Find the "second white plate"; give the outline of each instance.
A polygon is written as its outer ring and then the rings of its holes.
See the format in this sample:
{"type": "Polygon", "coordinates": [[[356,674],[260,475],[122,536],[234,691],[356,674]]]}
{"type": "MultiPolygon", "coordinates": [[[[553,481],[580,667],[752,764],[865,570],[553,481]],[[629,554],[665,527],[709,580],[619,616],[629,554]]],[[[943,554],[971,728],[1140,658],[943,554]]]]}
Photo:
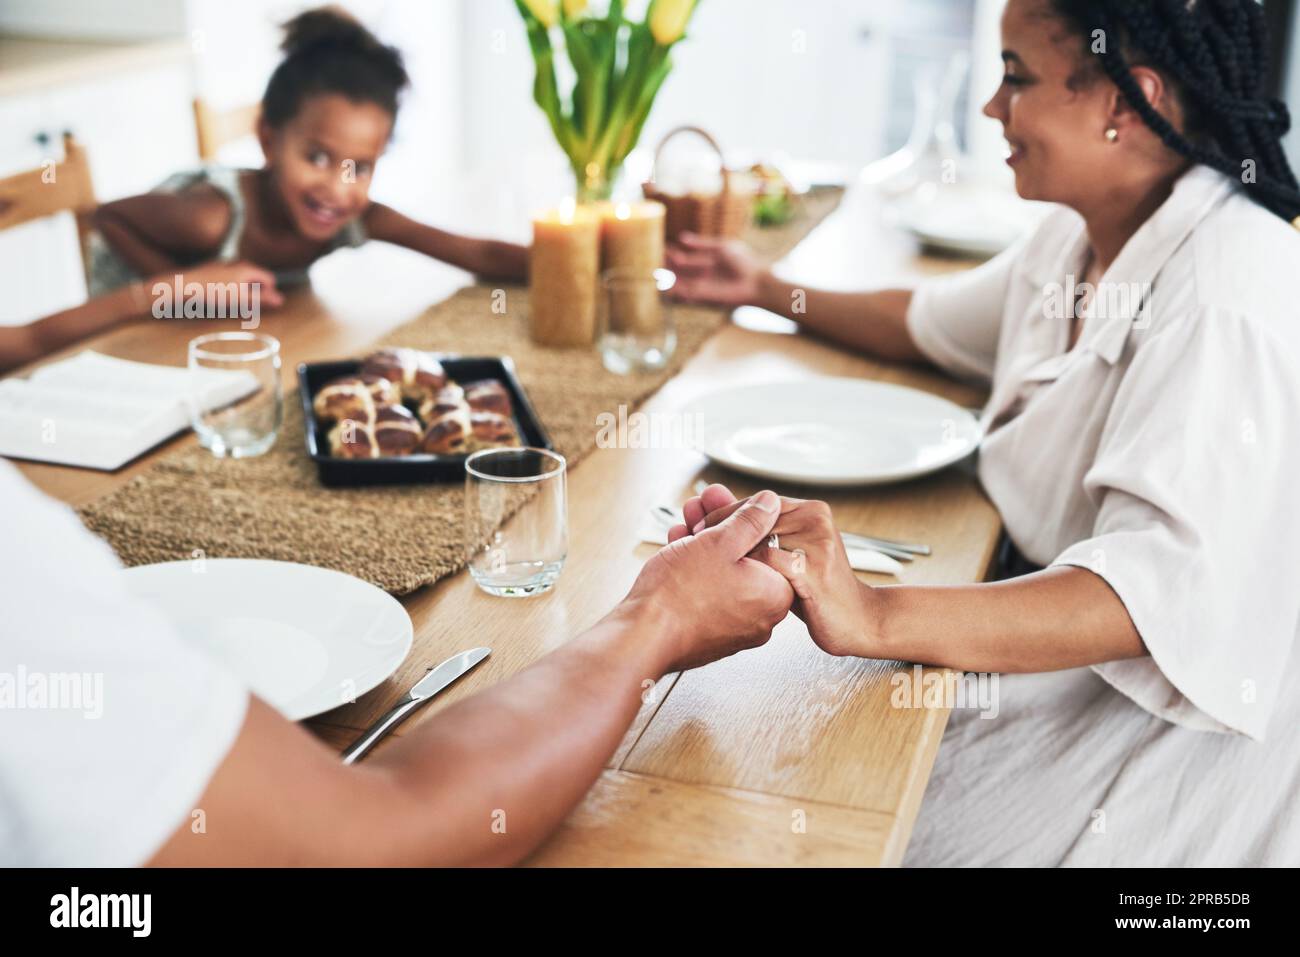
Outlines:
{"type": "Polygon", "coordinates": [[[683,410],[695,427],[696,447],[715,462],[757,477],[817,486],[849,486],[888,483],[921,476],[953,464],[976,450],[980,440],[979,422],[969,411],[934,395],[909,388],[866,380],[839,378],[816,378],[739,387],[698,398],[683,410]]]}
{"type": "Polygon", "coordinates": [[[395,672],[409,652],[414,634],[409,615],[397,600],[375,586],[342,572],[294,563],[245,559],[195,559],[129,568],[125,574],[130,590],[165,614],[184,639],[194,642],[236,674],[257,694],[291,720],[300,720],[335,708],[371,690],[395,672]]]}

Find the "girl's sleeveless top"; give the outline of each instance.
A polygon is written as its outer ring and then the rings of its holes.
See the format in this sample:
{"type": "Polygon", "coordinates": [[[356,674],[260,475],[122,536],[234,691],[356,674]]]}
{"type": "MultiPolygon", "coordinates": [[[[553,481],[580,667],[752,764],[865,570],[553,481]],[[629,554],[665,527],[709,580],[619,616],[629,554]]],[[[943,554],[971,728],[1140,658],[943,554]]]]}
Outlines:
{"type": "MultiPolygon", "coordinates": [[[[222,262],[238,262],[246,220],[246,203],[240,186],[241,168],[208,165],[196,170],[180,172],[169,177],[151,192],[177,192],[207,184],[219,191],[230,203],[231,221],[215,258],[222,262]]],[[[88,295],[92,297],[108,292],[142,278],[112,248],[96,229],[89,233],[88,295]]],[[[337,248],[361,246],[367,239],[362,222],[358,219],[348,222],[331,241],[327,253],[337,248]]],[[[284,288],[307,281],[307,269],[276,271],[277,287],[284,288]]]]}

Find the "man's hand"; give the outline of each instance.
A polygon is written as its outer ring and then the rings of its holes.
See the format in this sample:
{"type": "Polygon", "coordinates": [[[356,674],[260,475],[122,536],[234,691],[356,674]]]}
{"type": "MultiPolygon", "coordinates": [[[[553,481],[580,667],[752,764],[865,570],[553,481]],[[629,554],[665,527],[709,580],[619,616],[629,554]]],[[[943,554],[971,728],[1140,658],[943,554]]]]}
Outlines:
{"type": "Polygon", "coordinates": [[[768,537],[778,517],[780,501],[776,493],[764,491],[736,507],[710,529],[690,538],[679,534],[645,566],[624,603],[645,608],[663,622],[663,631],[671,643],[666,671],[675,671],[698,666],[765,643],[776,625],[787,615],[794,597],[791,587],[781,575],[748,555],[768,537]]]}
{"type": "MultiPolygon", "coordinates": [[[[829,654],[879,657],[882,653],[879,623],[879,598],[874,590],[856,579],[827,503],[782,497],[780,514],[771,531],[778,536],[779,549],[768,548],[766,536],[750,555],[780,573],[792,587],[796,597],[792,610],[808,627],[812,639],[829,654]]],[[[691,527],[677,526],[670,534],[671,541],[681,541],[689,535],[702,535],[727,521],[751,500],[737,500],[726,487],[714,484],[684,506],[684,517],[691,527]]]]}

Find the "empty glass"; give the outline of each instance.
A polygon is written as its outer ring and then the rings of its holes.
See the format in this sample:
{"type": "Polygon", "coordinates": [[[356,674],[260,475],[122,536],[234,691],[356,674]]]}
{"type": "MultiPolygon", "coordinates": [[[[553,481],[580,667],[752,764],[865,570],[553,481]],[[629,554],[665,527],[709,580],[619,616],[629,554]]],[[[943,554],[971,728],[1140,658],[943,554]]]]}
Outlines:
{"type": "Polygon", "coordinates": [[[663,301],[663,294],[673,287],[677,277],[668,269],[641,270],[615,267],[602,273],[598,308],[600,328],[599,347],[604,365],[609,371],[624,374],[661,369],[667,364],[676,348],[676,333],[670,310],[663,301]]]}
{"type": "Polygon", "coordinates": [[[482,449],[466,459],[465,508],[465,541],[471,576],[483,591],[499,597],[525,597],[549,591],[559,576],[567,555],[566,463],[564,457],[552,451],[535,448],[482,449]]]}
{"type": "Polygon", "coordinates": [[[189,396],[191,422],[201,444],[219,457],[245,458],[263,454],[273,446],[283,419],[280,344],[274,337],[248,332],[222,332],[197,337],[189,342],[188,359],[191,381],[189,396]]]}

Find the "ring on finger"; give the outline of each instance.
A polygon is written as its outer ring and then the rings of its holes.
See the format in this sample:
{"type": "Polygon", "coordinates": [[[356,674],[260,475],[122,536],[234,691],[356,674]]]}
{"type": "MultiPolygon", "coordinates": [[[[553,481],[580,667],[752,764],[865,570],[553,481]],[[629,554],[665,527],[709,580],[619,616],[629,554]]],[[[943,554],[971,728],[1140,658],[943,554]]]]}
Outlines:
{"type": "Polygon", "coordinates": [[[772,533],[767,541],[767,548],[774,550],[780,550],[779,536],[775,533],[772,533]]]}

